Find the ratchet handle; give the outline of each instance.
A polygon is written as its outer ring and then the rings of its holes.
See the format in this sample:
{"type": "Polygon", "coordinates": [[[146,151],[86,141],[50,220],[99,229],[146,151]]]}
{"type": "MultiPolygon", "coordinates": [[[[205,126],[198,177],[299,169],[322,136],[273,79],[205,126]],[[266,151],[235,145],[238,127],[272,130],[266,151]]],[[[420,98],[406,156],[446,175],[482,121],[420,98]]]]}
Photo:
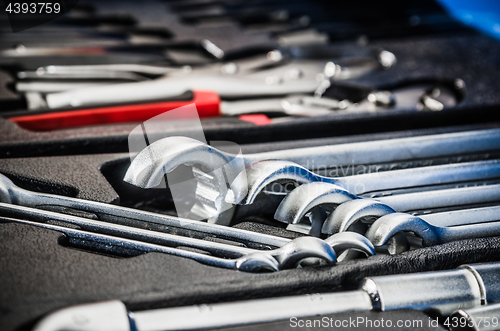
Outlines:
{"type": "Polygon", "coordinates": [[[215,117],[220,115],[220,99],[218,94],[210,91],[193,91],[193,98],[189,100],[168,101],[160,102],[104,107],[98,108],[58,111],[46,113],[21,116],[14,116],[9,119],[25,129],[36,131],[44,131],[76,127],[121,123],[133,123],[142,122],[168,111],[191,104],[195,104],[200,118],[215,117]]]}

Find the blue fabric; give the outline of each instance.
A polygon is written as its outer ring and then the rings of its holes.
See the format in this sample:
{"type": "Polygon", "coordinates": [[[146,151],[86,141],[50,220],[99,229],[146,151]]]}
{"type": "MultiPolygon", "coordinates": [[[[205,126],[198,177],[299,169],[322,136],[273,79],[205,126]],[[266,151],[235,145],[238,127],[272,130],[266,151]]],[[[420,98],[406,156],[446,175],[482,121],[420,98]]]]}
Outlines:
{"type": "Polygon", "coordinates": [[[485,33],[498,39],[500,39],[500,0],[438,0],[448,11],[453,16],[464,23],[485,33]]]}

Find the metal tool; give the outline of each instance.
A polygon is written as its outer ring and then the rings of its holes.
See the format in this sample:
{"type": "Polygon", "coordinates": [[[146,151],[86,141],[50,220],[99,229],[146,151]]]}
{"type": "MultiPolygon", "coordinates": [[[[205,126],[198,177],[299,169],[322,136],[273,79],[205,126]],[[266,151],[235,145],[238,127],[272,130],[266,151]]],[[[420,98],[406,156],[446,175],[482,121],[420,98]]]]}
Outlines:
{"type": "Polygon", "coordinates": [[[214,158],[213,168],[221,167],[236,157],[241,157],[246,167],[263,160],[287,160],[312,170],[343,166],[376,164],[406,160],[419,159],[476,153],[481,153],[500,149],[500,129],[479,130],[390,139],[303,148],[289,149],[258,153],[238,155],[225,152],[207,144],[187,137],[168,137],[157,141],[148,146],[138,155],[125,176],[126,181],[137,186],[147,188],[157,185],[162,176],[161,169],[174,169],[181,164],[198,163],[205,164],[207,159],[214,158]],[[155,177],[150,176],[155,173],[155,177]]]}
{"type": "Polygon", "coordinates": [[[500,302],[495,304],[490,304],[483,306],[476,307],[465,309],[461,309],[452,314],[448,320],[450,330],[454,331],[459,330],[482,331],[496,331],[500,330],[500,302]]]}
{"type": "Polygon", "coordinates": [[[0,201],[17,205],[41,209],[56,210],[64,211],[65,209],[82,211],[97,215],[98,219],[103,221],[125,225],[129,225],[149,223],[155,225],[163,225],[176,232],[182,234],[190,231],[207,236],[216,236],[220,238],[242,243],[250,247],[280,247],[289,242],[288,239],[232,228],[199,222],[181,218],[154,213],[99,202],[68,197],[57,195],[34,192],[23,189],[17,186],[8,178],[0,174],[0,201]]]}
{"type": "MultiPolygon", "coordinates": [[[[22,94],[31,93],[45,93],[65,91],[73,89],[99,85],[102,86],[110,83],[108,82],[91,82],[87,81],[79,82],[59,82],[61,81],[53,82],[44,82],[35,81],[31,82],[17,82],[15,85],[15,90],[19,93],[24,93],[22,94]]],[[[28,109],[35,109],[35,107],[28,105],[28,109]]]]}
{"type": "Polygon", "coordinates": [[[397,87],[391,90],[371,90],[363,99],[356,101],[332,97],[299,95],[278,99],[247,100],[225,103],[221,106],[229,105],[226,107],[221,107],[222,113],[229,115],[239,115],[243,113],[282,113],[293,116],[313,116],[328,115],[333,113],[340,114],[359,112],[373,112],[392,109],[406,109],[439,111],[443,109],[455,106],[463,98],[455,96],[457,93],[446,86],[432,83],[416,83],[401,87],[397,87]]]}
{"type": "Polygon", "coordinates": [[[404,213],[394,213],[383,216],[374,222],[370,227],[366,233],[366,237],[376,246],[381,246],[387,243],[390,238],[396,234],[403,231],[411,231],[417,236],[421,238],[424,246],[431,246],[458,240],[473,238],[496,236],[500,235],[500,206],[494,206],[492,207],[487,207],[452,211],[444,213],[438,213],[427,215],[423,215],[419,217],[404,213]],[[440,226],[432,225],[434,224],[440,224],[440,226]]]}
{"type": "Polygon", "coordinates": [[[113,243],[119,243],[121,238],[125,239],[120,247],[124,248],[137,249],[142,247],[148,251],[158,251],[157,245],[169,247],[159,252],[170,253],[169,248],[176,255],[182,247],[199,249],[210,254],[184,255],[202,263],[227,268],[230,264],[226,262],[222,263],[219,259],[238,259],[231,268],[248,271],[255,271],[271,269],[275,271],[294,267],[302,260],[306,258],[315,258],[331,263],[335,261],[337,255],[351,249],[362,252],[369,256],[375,254],[375,250],[369,241],[361,235],[352,233],[335,235],[323,241],[314,240],[313,237],[302,237],[292,240],[280,247],[270,250],[259,250],[241,246],[221,243],[174,234],[123,225],[116,224],[69,215],[9,204],[0,203],[0,213],[5,216],[14,217],[18,219],[30,219],[29,224],[61,231],[61,224],[79,227],[77,232],[70,232],[74,229],[63,232],[70,236],[84,237],[91,242],[100,242],[106,239],[100,235],[111,237],[113,243]],[[276,268],[269,268],[270,257],[276,260],[274,264],[276,268]],[[202,259],[208,255],[210,259],[202,259]],[[212,261],[210,257],[218,258],[212,261]],[[247,256],[246,260],[243,256],[247,256]]]}
{"type": "Polygon", "coordinates": [[[500,300],[500,293],[498,285],[500,281],[500,263],[489,263],[464,265],[454,270],[426,272],[411,274],[371,277],[366,279],[359,290],[344,292],[300,295],[284,297],[234,302],[129,312],[124,304],[118,300],[75,306],[59,310],[42,319],[35,327],[33,331],[60,331],[64,330],[93,331],[109,330],[124,331],[154,331],[207,329],[268,322],[351,311],[410,309],[429,311],[436,311],[445,317],[455,310],[479,306],[500,300]],[[74,316],[83,316],[88,323],[84,326],[76,324],[74,316]]]}
{"type": "MultiPolygon", "coordinates": [[[[79,65],[65,66],[54,65],[41,67],[34,71],[21,71],[17,73],[17,78],[21,80],[36,80],[42,86],[40,80],[118,80],[141,81],[163,77],[196,77],[209,75],[214,76],[244,76],[259,72],[265,74],[270,72],[276,75],[275,71],[269,71],[270,68],[279,67],[279,72],[283,72],[283,80],[297,79],[304,74],[287,55],[278,50],[274,50],[267,53],[222,63],[209,64],[202,66],[158,66],[138,64],[79,65]]],[[[333,78],[339,80],[352,79],[377,69],[389,69],[396,63],[395,55],[383,49],[373,54],[365,54],[361,57],[355,56],[351,59],[342,58],[343,54],[337,54],[340,58],[333,63],[331,58],[336,58],[335,54],[328,59],[322,71],[317,79],[322,80],[333,78]]],[[[300,66],[304,65],[309,62],[294,61],[300,66]]],[[[322,69],[316,66],[312,69],[322,69]]]]}
{"type": "MultiPolygon", "coordinates": [[[[338,80],[356,77],[380,68],[386,69],[395,64],[395,58],[393,54],[387,51],[380,51],[377,56],[371,55],[353,62],[350,68],[347,62],[345,67],[327,60],[300,60],[284,61],[284,56],[278,49],[263,55],[227,63],[210,65],[198,68],[183,67],[176,70],[171,70],[167,73],[154,80],[136,83],[117,84],[102,91],[98,88],[89,87],[75,90],[48,94],[46,100],[48,108],[72,107],[113,104],[127,102],[141,102],[160,99],[181,94],[188,90],[208,90],[216,92],[223,98],[233,98],[263,96],[272,96],[304,93],[311,94],[317,90],[324,80],[334,79],[338,80]],[[393,60],[388,60],[388,53],[392,55],[393,60]]],[[[65,76],[69,69],[53,67],[39,71],[45,75],[49,71],[62,71],[65,76]]],[[[21,76],[32,76],[32,74],[25,73],[21,76]]],[[[151,71],[149,67],[144,70],[151,71]]]]}
{"type": "Polygon", "coordinates": [[[228,200],[245,204],[251,204],[259,193],[274,183],[294,182],[302,185],[296,188],[287,195],[281,203],[279,210],[284,212],[287,216],[280,217],[281,221],[288,223],[295,223],[314,207],[322,205],[324,201],[329,204],[339,204],[353,199],[352,193],[357,195],[375,191],[390,189],[414,187],[494,178],[500,176],[500,160],[495,160],[472,162],[396,170],[335,178],[319,176],[304,168],[288,161],[263,161],[255,163],[246,169],[244,173],[239,174],[231,185],[231,190],[228,194],[228,200]],[[331,192],[347,196],[339,202],[325,198],[331,192]],[[249,192],[244,197],[239,192],[249,192]],[[305,207],[299,209],[299,205],[305,207]]]}
{"type": "Polygon", "coordinates": [[[186,73],[192,72],[192,68],[188,66],[180,67],[175,67],[139,64],[112,64],[100,65],[92,64],[90,65],[75,65],[71,66],[55,65],[41,67],[34,71],[21,71],[17,73],[17,78],[22,80],[29,79],[43,80],[62,79],[76,79],[80,80],[85,79],[124,79],[138,81],[147,80],[149,76],[157,77],[179,71],[186,73]]]}
{"type": "Polygon", "coordinates": [[[303,237],[295,239],[296,242],[285,245],[282,250],[269,252],[259,251],[243,255],[239,258],[235,259],[227,259],[196,252],[133,240],[112,236],[72,229],[54,225],[14,219],[0,218],[0,220],[4,221],[30,225],[62,232],[71,237],[85,242],[86,245],[99,244],[106,244],[108,248],[111,246],[143,252],[159,252],[192,259],[201,263],[222,268],[236,269],[242,271],[253,272],[272,271],[276,271],[294,267],[298,265],[302,259],[313,258],[321,259],[329,263],[336,261],[336,255],[334,251],[326,242],[321,241],[313,241],[314,237],[303,237]]]}
{"type": "Polygon", "coordinates": [[[190,90],[205,90],[217,92],[222,98],[239,98],[265,96],[283,96],[288,94],[313,93],[318,87],[320,83],[316,78],[316,74],[324,72],[325,61],[311,61],[303,63],[292,63],[268,69],[263,72],[258,72],[244,76],[215,74],[186,75],[175,77],[164,77],[153,80],[134,83],[115,84],[105,87],[91,87],[56,93],[50,93],[46,95],[47,108],[56,108],[85,107],[97,105],[103,106],[113,104],[131,102],[143,102],[153,100],[158,100],[179,95],[190,90]]]}
{"type": "MultiPolygon", "coordinates": [[[[232,182],[228,193],[233,196],[223,197],[230,203],[251,204],[255,198],[269,183],[295,181],[303,183],[314,181],[337,181],[330,178],[317,176],[299,165],[312,169],[316,169],[358,165],[367,165],[408,160],[416,158],[425,159],[491,151],[500,148],[500,130],[493,129],[403,138],[315,147],[293,149],[243,155],[239,156],[221,151],[200,141],[184,137],[170,137],[154,142],[138,154],[131,164],[124,178],[125,182],[144,188],[150,188],[159,184],[164,174],[172,171],[181,164],[192,165],[200,165],[210,171],[222,169],[237,175],[242,169],[238,166],[242,163],[249,168],[232,182]],[[292,162],[283,161],[260,163],[255,162],[270,159],[284,159],[292,162]],[[242,162],[230,162],[238,157],[242,162]]],[[[228,185],[224,182],[214,185],[211,196],[221,195],[221,188],[228,185]]],[[[219,216],[220,210],[215,214],[208,217],[216,220],[219,216]]],[[[227,218],[218,222],[228,222],[227,218]]]]}
{"type": "MultiPolygon", "coordinates": [[[[0,203],[1,210],[8,211],[16,217],[28,217],[32,219],[46,220],[48,218],[58,219],[62,222],[73,222],[85,229],[93,230],[97,227],[108,227],[108,233],[114,234],[118,233],[122,234],[127,229],[137,234],[131,233],[132,239],[143,238],[145,233],[152,237],[152,243],[157,243],[156,238],[164,237],[162,243],[167,243],[171,235],[138,230],[137,226],[159,228],[176,234],[174,242],[185,240],[184,244],[189,246],[190,237],[203,239],[208,237],[228,240],[250,247],[246,249],[231,246],[230,252],[250,253],[249,249],[268,249],[279,248],[291,243],[290,239],[205,223],[113,205],[68,197],[33,192],[19,188],[6,177],[0,174],[0,201],[8,203],[0,203]],[[75,210],[84,211],[97,216],[100,221],[93,221],[67,215],[40,210],[45,208],[51,210],[75,210]],[[142,235],[137,233],[142,231],[142,235]]],[[[328,239],[328,244],[343,252],[346,246],[366,252],[370,254],[374,252],[369,243],[361,237],[345,236],[341,237],[337,236],[328,239]]],[[[209,243],[204,242],[203,247],[210,247],[209,243]]],[[[212,247],[217,251],[218,244],[212,247]]]]}
{"type": "MultiPolygon", "coordinates": [[[[389,214],[397,212],[402,212],[427,210],[435,208],[452,207],[456,207],[462,209],[464,205],[500,201],[500,184],[486,185],[479,186],[426,191],[394,195],[371,199],[367,198],[358,199],[340,204],[336,208],[326,219],[322,228],[322,233],[329,234],[346,231],[352,226],[356,227],[356,223],[362,220],[365,220],[371,223],[374,219],[389,214]]],[[[426,221],[432,223],[431,218],[426,221]]]]}
{"type": "Polygon", "coordinates": [[[281,65],[288,64],[289,71],[286,77],[302,73],[293,68],[293,60],[316,59],[322,59],[335,62],[328,62],[325,66],[322,79],[327,79],[334,76],[335,80],[353,78],[357,77],[377,69],[388,69],[394,66],[397,60],[394,54],[386,50],[375,50],[362,47],[353,49],[345,50],[337,46],[325,45],[317,45],[313,47],[296,46],[291,48],[274,49],[268,52],[236,59],[232,61],[220,63],[212,63],[201,66],[167,66],[136,64],[76,65],[53,65],[41,67],[34,71],[22,71],[17,73],[17,78],[22,80],[27,79],[45,80],[62,79],[70,80],[93,79],[114,79],[119,78],[140,81],[163,76],[183,76],[196,77],[202,75],[235,75],[239,76],[281,65]]]}
{"type": "MultiPolygon", "coordinates": [[[[286,64],[285,58],[278,49],[267,53],[249,57],[229,62],[208,64],[203,66],[167,66],[136,64],[112,64],[100,65],[96,64],[86,65],[53,65],[40,67],[34,71],[21,71],[17,73],[17,78],[21,80],[35,80],[42,86],[40,81],[55,80],[111,80],[122,79],[132,81],[139,81],[150,80],[154,78],[167,77],[196,77],[204,75],[216,76],[235,75],[239,76],[282,64],[286,64]]],[[[46,91],[49,92],[58,92],[56,91],[46,91]]]]}
{"type": "MultiPolygon", "coordinates": [[[[326,214],[318,214],[317,207],[321,207],[331,211],[336,207],[346,202],[357,199],[359,194],[381,190],[424,186],[499,177],[500,161],[492,161],[464,163],[399,170],[351,176],[339,178],[320,177],[310,172],[304,168],[298,169],[297,166],[285,161],[262,161],[253,165],[246,169],[246,175],[253,180],[248,183],[249,193],[245,201],[251,201],[248,197],[255,197],[260,192],[274,183],[293,181],[305,184],[293,189],[281,202],[276,210],[274,218],[279,221],[290,224],[287,229],[293,231],[305,233],[316,236],[320,236],[323,224],[326,218],[326,214]],[[298,224],[311,211],[310,226],[298,224]],[[267,171],[275,165],[271,164],[276,162],[276,168],[272,171],[267,171]],[[270,166],[264,164],[269,162],[270,166]],[[281,175],[280,171],[286,173],[281,175]]],[[[395,245],[390,251],[398,253],[409,247],[400,240],[396,240],[395,245]]],[[[241,191],[242,183],[238,176],[230,188],[236,187],[236,192],[241,191]]],[[[441,199],[445,206],[447,202],[441,199]]],[[[228,194],[229,199],[233,197],[228,194]]],[[[403,242],[407,241],[403,237],[403,242]]]]}

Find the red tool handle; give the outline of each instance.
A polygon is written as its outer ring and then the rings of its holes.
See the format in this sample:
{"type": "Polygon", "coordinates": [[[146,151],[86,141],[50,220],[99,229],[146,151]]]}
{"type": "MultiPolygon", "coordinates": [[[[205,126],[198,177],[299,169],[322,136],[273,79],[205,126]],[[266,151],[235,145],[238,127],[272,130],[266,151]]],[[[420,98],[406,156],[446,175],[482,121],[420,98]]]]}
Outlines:
{"type": "Polygon", "coordinates": [[[143,122],[151,118],[167,111],[191,104],[195,103],[200,118],[211,117],[215,117],[220,115],[220,99],[217,93],[206,91],[193,91],[193,100],[171,101],[130,105],[126,105],[76,110],[56,111],[48,113],[13,117],[9,118],[25,129],[36,131],[42,131],[84,126],[117,123],[143,122]]]}

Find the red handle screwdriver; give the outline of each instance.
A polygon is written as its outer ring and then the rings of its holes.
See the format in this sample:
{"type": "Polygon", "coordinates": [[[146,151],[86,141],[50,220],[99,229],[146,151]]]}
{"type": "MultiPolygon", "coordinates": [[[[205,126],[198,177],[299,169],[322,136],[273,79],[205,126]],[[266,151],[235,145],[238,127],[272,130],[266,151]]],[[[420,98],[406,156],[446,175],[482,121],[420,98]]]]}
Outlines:
{"type": "Polygon", "coordinates": [[[193,96],[191,100],[187,100],[167,101],[141,104],[124,105],[86,109],[82,109],[55,111],[38,114],[31,114],[20,116],[13,116],[9,119],[23,128],[35,131],[45,131],[66,128],[117,123],[124,123],[143,122],[153,117],[170,110],[194,103],[196,106],[200,118],[215,117],[220,115],[220,99],[217,93],[206,91],[193,91],[193,96]]]}

